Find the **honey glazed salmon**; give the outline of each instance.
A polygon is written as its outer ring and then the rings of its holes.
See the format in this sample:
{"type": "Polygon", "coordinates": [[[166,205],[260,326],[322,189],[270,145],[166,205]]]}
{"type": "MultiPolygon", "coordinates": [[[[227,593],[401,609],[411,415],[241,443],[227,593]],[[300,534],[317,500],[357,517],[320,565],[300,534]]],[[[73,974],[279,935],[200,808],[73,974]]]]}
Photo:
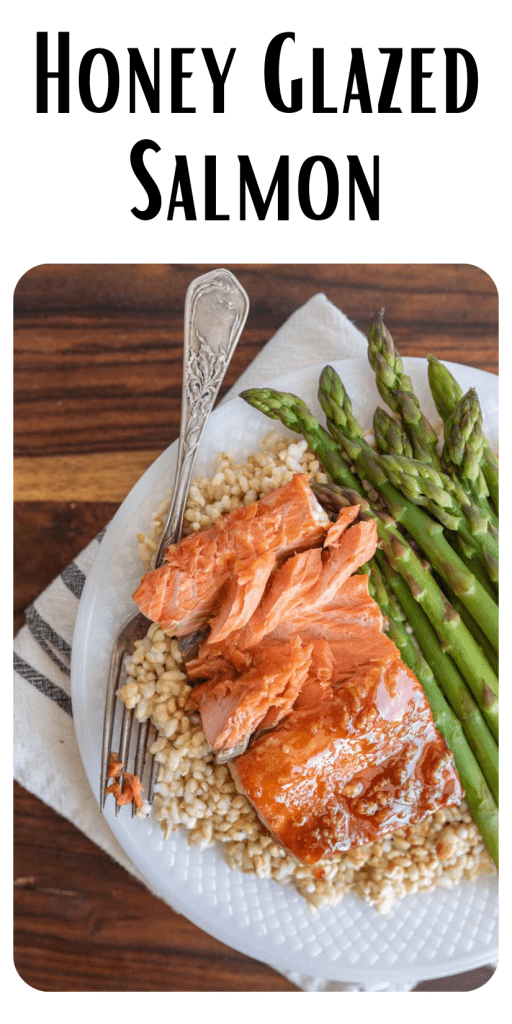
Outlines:
{"type": "Polygon", "coordinates": [[[463,793],[450,751],[434,725],[429,705],[418,680],[402,661],[398,649],[384,632],[381,610],[368,593],[368,576],[354,573],[374,556],[377,540],[375,522],[357,521],[359,506],[343,509],[332,524],[314,498],[305,474],[296,474],[289,483],[258,501],[234,511],[208,529],[169,547],[162,569],[147,573],[134,595],[141,611],[177,637],[203,630],[198,652],[185,663],[192,689],[187,707],[200,712],[204,735],[221,760],[233,756],[229,766],[238,788],[249,798],[267,829],[301,862],[312,863],[373,840],[402,826],[419,822],[440,807],[460,803],[463,793]]]}
{"type": "MultiPolygon", "coordinates": [[[[199,627],[212,617],[220,592],[231,576],[236,563],[244,564],[272,552],[275,560],[284,558],[287,553],[311,547],[321,543],[329,523],[308,485],[305,474],[296,474],[286,486],[218,520],[214,526],[168,547],[164,565],[146,574],[133,596],[141,611],[150,619],[175,636],[186,635],[199,627]]],[[[269,556],[266,566],[269,575],[273,564],[269,556]]],[[[263,582],[261,565],[258,582],[263,582]]]]}

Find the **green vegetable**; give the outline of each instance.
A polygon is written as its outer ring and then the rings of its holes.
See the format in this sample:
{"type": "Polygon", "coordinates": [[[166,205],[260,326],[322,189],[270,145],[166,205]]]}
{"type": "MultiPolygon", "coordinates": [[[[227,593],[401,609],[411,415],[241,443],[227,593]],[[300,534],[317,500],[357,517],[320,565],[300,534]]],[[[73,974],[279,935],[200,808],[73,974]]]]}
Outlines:
{"type": "Polygon", "coordinates": [[[377,449],[382,454],[391,454],[402,455],[411,458],[414,452],[407,436],[398,422],[384,410],[378,406],[374,414],[373,421],[373,428],[377,449]]]}
{"type": "MultiPolygon", "coordinates": [[[[463,398],[462,390],[447,367],[433,356],[428,355],[428,375],[431,392],[438,412],[444,422],[452,415],[458,402],[463,398]]],[[[484,440],[484,451],[482,459],[482,469],[496,513],[499,513],[499,468],[498,461],[485,437],[484,440]]]]}
{"type": "Polygon", "coordinates": [[[421,411],[419,402],[413,391],[412,383],[409,377],[404,374],[402,361],[395,348],[392,337],[383,320],[383,308],[372,320],[368,333],[368,358],[371,366],[375,373],[377,387],[382,398],[393,411],[400,414],[404,427],[412,446],[415,458],[441,470],[441,461],[437,451],[438,438],[433,428],[421,411]]]}
{"type": "Polygon", "coordinates": [[[449,530],[457,531],[466,545],[473,548],[483,561],[490,579],[494,584],[499,582],[499,560],[498,545],[490,520],[490,510],[487,511],[472,503],[460,485],[446,474],[439,472],[432,467],[415,460],[396,455],[379,456],[379,465],[393,485],[413,504],[425,506],[438,521],[449,530]]]}
{"type": "MultiPolygon", "coordinates": [[[[339,377],[332,367],[326,367],[320,376],[319,399],[326,416],[331,435],[339,444],[361,480],[365,480],[381,494],[390,513],[397,522],[401,523],[427,556],[436,571],[468,609],[496,650],[498,649],[498,609],[497,604],[458,556],[445,538],[442,526],[401,494],[389,481],[380,463],[383,457],[378,456],[362,438],[360,428],[353,429],[354,418],[348,396],[339,377]]],[[[296,421],[300,428],[300,416],[296,421]]],[[[288,398],[287,405],[292,405],[288,398]]]]}
{"type": "Polygon", "coordinates": [[[491,507],[488,501],[489,490],[481,466],[485,451],[486,441],[483,432],[480,404],[475,389],[470,389],[457,403],[453,411],[444,423],[444,438],[443,459],[448,473],[459,482],[473,503],[479,507],[496,528],[498,525],[498,517],[491,507]]]}

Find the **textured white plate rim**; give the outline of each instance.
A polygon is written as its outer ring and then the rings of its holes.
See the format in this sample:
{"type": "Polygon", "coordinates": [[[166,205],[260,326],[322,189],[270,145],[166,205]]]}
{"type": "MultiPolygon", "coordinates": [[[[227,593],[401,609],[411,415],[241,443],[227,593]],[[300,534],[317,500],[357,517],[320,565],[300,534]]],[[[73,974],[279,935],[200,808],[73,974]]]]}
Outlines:
{"type": "MultiPolygon", "coordinates": [[[[279,969],[298,971],[335,980],[370,982],[387,980],[402,981],[439,977],[471,969],[494,961],[498,954],[497,941],[484,949],[457,953],[439,962],[420,962],[382,967],[363,968],[347,962],[334,965],[321,956],[297,957],[283,945],[273,949],[269,960],[269,943],[250,938],[215,918],[215,914],[203,912],[200,899],[193,899],[168,876],[164,879],[157,865],[142,856],[144,823],[107,813],[106,818],[118,841],[154,890],[177,910],[208,933],[236,949],[279,969]]],[[[96,581],[105,562],[109,562],[116,549],[116,539],[122,524],[129,520],[143,493],[151,489],[161,478],[163,465],[175,449],[176,441],[148,469],[131,491],[109,525],[96,560],[88,575],[77,617],[72,655],[71,686],[75,726],[80,753],[93,791],[97,798],[98,757],[91,756],[91,746],[95,741],[91,734],[89,718],[84,712],[83,696],[87,688],[87,655],[95,624],[94,616],[98,595],[96,581]]],[[[463,387],[473,386],[490,389],[493,398],[497,398],[498,378],[484,371],[453,363],[446,363],[463,387]],[[468,382],[467,374],[474,378],[468,382]]],[[[275,379],[267,385],[304,394],[301,382],[317,379],[323,363],[275,379]]],[[[345,380],[368,374],[368,363],[362,359],[346,359],[333,363],[345,380]]],[[[247,411],[247,407],[236,398],[214,410],[208,427],[214,430],[216,420],[237,409],[247,411]]],[[[404,358],[404,367],[412,376],[425,371],[426,359],[404,358]]],[[[429,901],[432,897],[429,893],[418,897],[408,897],[397,906],[402,907],[412,900],[429,901]]],[[[359,900],[364,914],[377,914],[376,910],[359,900]]],[[[472,890],[482,882],[478,879],[473,884],[465,881],[459,884],[472,890]]],[[[282,893],[284,888],[271,881],[271,886],[282,893]]],[[[272,423],[263,417],[267,431],[272,428],[272,423]]],[[[489,881],[495,887],[497,899],[497,878],[489,881]]],[[[186,843],[182,835],[171,837],[186,843]]],[[[342,903],[358,898],[349,895],[342,903]]],[[[315,920],[323,916],[321,910],[315,920]]],[[[389,916],[380,920],[389,921],[389,916]]],[[[482,402],[485,410],[485,396],[482,402]]]]}

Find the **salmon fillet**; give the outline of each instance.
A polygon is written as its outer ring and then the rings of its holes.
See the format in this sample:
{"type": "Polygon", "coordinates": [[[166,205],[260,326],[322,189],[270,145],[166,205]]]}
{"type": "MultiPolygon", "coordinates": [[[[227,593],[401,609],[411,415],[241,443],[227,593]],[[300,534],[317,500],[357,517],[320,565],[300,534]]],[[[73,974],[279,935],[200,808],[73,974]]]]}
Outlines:
{"type": "Polygon", "coordinates": [[[296,708],[270,732],[253,741],[245,753],[231,763],[231,770],[240,791],[253,803],[263,823],[286,849],[303,862],[310,864],[374,840],[398,828],[419,822],[438,808],[459,803],[464,794],[448,748],[433,724],[431,711],[419,682],[401,660],[395,647],[394,653],[369,667],[365,666],[311,707],[296,708]]]}
{"type": "Polygon", "coordinates": [[[193,632],[208,620],[216,609],[222,589],[231,577],[236,563],[244,564],[273,552],[276,558],[281,560],[290,553],[322,544],[330,523],[309,487],[306,474],[295,474],[289,483],[255,502],[237,509],[217,521],[213,527],[188,537],[167,549],[165,562],[160,568],[147,572],[133,596],[143,614],[177,637],[193,632]]]}
{"type": "Polygon", "coordinates": [[[436,729],[424,691],[383,629],[383,616],[368,592],[368,576],[353,574],[373,557],[378,539],[375,521],[357,521],[359,506],[342,509],[335,524],[321,518],[306,476],[299,473],[284,487],[218,521],[215,526],[168,548],[165,565],[144,577],[134,597],[143,612],[179,637],[197,633],[199,645],[189,645],[197,653],[186,661],[187,677],[194,685],[188,699],[187,709],[199,710],[205,737],[221,759],[229,761],[237,785],[253,804],[262,821],[282,845],[303,863],[312,863],[376,839],[404,825],[420,822],[436,808],[459,802],[463,793],[450,751],[436,729]]]}

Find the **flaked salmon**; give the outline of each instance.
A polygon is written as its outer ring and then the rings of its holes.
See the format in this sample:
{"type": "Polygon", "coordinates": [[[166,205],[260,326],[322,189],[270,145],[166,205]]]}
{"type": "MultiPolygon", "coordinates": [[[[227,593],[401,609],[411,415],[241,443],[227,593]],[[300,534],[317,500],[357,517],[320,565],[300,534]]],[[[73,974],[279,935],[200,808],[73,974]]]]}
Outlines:
{"type": "Polygon", "coordinates": [[[241,628],[249,621],[259,604],[265,590],[270,574],[276,563],[276,555],[272,549],[258,557],[241,560],[234,563],[231,577],[220,600],[220,604],[206,642],[210,644],[224,640],[234,631],[241,628]]]}
{"type": "Polygon", "coordinates": [[[359,667],[387,657],[397,648],[383,631],[383,618],[379,607],[368,592],[368,576],[356,575],[349,578],[335,595],[331,595],[326,604],[311,605],[307,602],[284,617],[274,628],[270,636],[274,640],[286,640],[289,636],[298,634],[310,641],[321,637],[329,646],[333,662],[333,676],[338,681],[351,674],[359,667]]]}
{"type": "Polygon", "coordinates": [[[132,803],[140,810],[143,805],[142,793],[143,789],[139,776],[137,776],[124,770],[124,765],[119,759],[117,753],[111,751],[109,758],[107,777],[110,782],[105,791],[105,794],[114,796],[118,805],[123,806],[132,803]]]}
{"type": "MultiPolygon", "coordinates": [[[[267,561],[261,569],[264,556],[254,560],[253,591],[250,591],[250,571],[247,565],[241,589],[232,579],[217,614],[213,619],[211,632],[200,648],[198,656],[188,663],[189,680],[204,680],[203,685],[195,688],[189,699],[189,709],[199,708],[206,737],[216,751],[221,752],[235,748],[256,730],[272,728],[290,711],[299,697],[303,686],[308,682],[308,695],[302,699],[311,701],[318,686],[325,687],[332,682],[335,662],[331,648],[321,630],[305,632],[303,628],[305,607],[310,617],[316,610],[316,621],[321,623],[323,605],[331,606],[352,572],[373,556],[377,538],[375,524],[371,522],[353,523],[359,511],[357,507],[342,510],[336,523],[326,531],[324,542],[330,546],[298,552],[276,567],[270,577],[267,561]],[[237,603],[239,591],[244,595],[239,604],[255,608],[243,626],[237,603]],[[310,651],[308,663],[304,659],[304,650],[310,651]],[[230,622],[234,627],[230,632],[227,626],[230,622]],[[261,574],[267,586],[262,587],[261,574]]],[[[379,637],[382,620],[378,619],[379,637]]]]}
{"type": "MultiPolygon", "coordinates": [[[[258,608],[243,631],[237,636],[236,641],[241,648],[253,646],[265,636],[273,633],[282,623],[293,622],[295,631],[301,630],[305,619],[322,616],[323,611],[331,607],[336,607],[344,584],[355,571],[373,556],[376,548],[377,534],[375,522],[371,521],[357,524],[348,529],[332,548],[302,552],[289,559],[276,570],[258,608]]],[[[327,543],[331,531],[326,536],[327,543]]]]}
{"type": "Polygon", "coordinates": [[[216,609],[222,589],[236,570],[235,565],[239,563],[243,572],[249,561],[273,553],[276,559],[282,559],[288,554],[321,544],[330,525],[327,517],[311,491],[305,474],[295,474],[289,483],[255,502],[237,509],[217,521],[213,527],[188,537],[167,549],[165,564],[145,574],[133,597],[143,614],[177,636],[193,632],[206,622],[216,609]]]}
{"type": "Polygon", "coordinates": [[[214,749],[221,750],[234,748],[258,728],[270,728],[290,712],[310,669],[313,644],[305,644],[297,637],[283,642],[260,645],[249,652],[250,662],[245,671],[236,677],[216,679],[194,687],[189,700],[189,707],[200,710],[205,737],[214,749]]]}

